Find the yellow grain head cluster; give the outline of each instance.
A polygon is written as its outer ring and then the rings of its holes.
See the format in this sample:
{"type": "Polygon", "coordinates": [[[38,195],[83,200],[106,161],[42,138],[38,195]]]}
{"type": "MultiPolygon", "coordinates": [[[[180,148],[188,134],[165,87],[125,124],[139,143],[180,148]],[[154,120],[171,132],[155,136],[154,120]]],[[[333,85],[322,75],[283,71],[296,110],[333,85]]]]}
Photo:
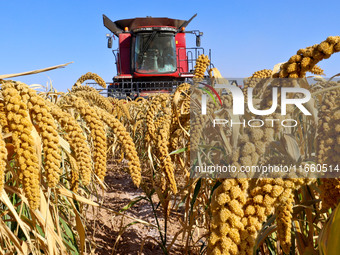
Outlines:
{"type": "Polygon", "coordinates": [[[261,229],[263,223],[269,215],[273,212],[275,203],[278,197],[281,196],[284,190],[284,181],[281,179],[258,179],[260,180],[252,179],[250,185],[251,189],[249,192],[249,198],[245,206],[245,210],[246,220],[244,219],[245,224],[245,228],[243,245],[248,254],[253,254],[251,253],[253,246],[254,246],[258,231],[261,229]]]}
{"type": "MultiPolygon", "coordinates": [[[[1,100],[0,102],[0,176],[0,191],[2,191],[4,178],[3,180],[6,165],[7,155],[8,154],[7,151],[5,142],[3,139],[3,138],[2,134],[5,133],[5,134],[9,132],[8,127],[8,125],[5,111],[4,104],[1,100]]],[[[0,91],[0,97],[2,97],[1,94],[2,94],[0,91]]]]}
{"type": "Polygon", "coordinates": [[[286,78],[284,77],[293,78],[299,78],[304,77],[307,72],[314,69],[312,68],[321,60],[329,58],[332,54],[340,51],[340,36],[330,36],[324,41],[319,44],[302,49],[299,50],[296,55],[292,56],[286,63],[282,65],[279,72],[277,76],[281,78],[286,78]]]}
{"type": "MultiPolygon", "coordinates": [[[[64,111],[56,105],[49,103],[50,110],[52,115],[59,124],[61,126],[62,130],[66,132],[65,139],[70,145],[70,146],[75,153],[76,165],[77,163],[79,171],[82,179],[82,182],[85,186],[89,184],[91,180],[92,164],[91,153],[86,138],[83,134],[83,130],[82,129],[77,122],[72,116],[72,115],[64,111]]],[[[72,173],[72,178],[77,175],[72,173]]],[[[74,189],[75,191],[76,185],[74,189]]]]}
{"type": "Polygon", "coordinates": [[[65,96],[63,104],[62,102],[62,107],[68,108],[66,106],[70,105],[77,110],[85,121],[91,132],[91,138],[93,142],[93,157],[95,172],[100,179],[103,180],[106,174],[106,160],[107,156],[106,151],[107,147],[105,129],[103,124],[95,109],[92,107],[85,101],[81,98],[73,96],[65,96]]]}
{"type": "Polygon", "coordinates": [[[190,162],[190,136],[189,132],[190,128],[190,103],[191,85],[187,83],[183,83],[177,87],[175,92],[172,97],[171,104],[171,123],[169,133],[169,138],[168,151],[170,152],[175,151],[182,148],[187,148],[186,152],[182,155],[174,154],[171,157],[175,169],[175,175],[176,179],[183,179],[183,175],[188,176],[190,175],[187,170],[189,166],[190,162]],[[184,161],[188,167],[180,168],[176,167],[176,163],[181,166],[185,165],[184,161]]]}
{"type": "Polygon", "coordinates": [[[172,151],[176,150],[178,147],[180,140],[181,137],[183,133],[183,130],[181,129],[177,129],[171,134],[170,141],[170,147],[172,151]]]}
{"type": "Polygon", "coordinates": [[[310,68],[310,72],[313,74],[318,75],[325,75],[324,72],[324,70],[320,67],[316,65],[311,69],[310,68]]]}
{"type": "Polygon", "coordinates": [[[165,106],[167,102],[169,99],[169,95],[167,94],[161,94],[159,95],[154,97],[148,107],[147,112],[146,118],[147,126],[148,133],[147,134],[146,140],[148,141],[149,138],[154,139],[155,139],[155,133],[156,129],[154,124],[155,120],[155,116],[156,118],[160,107],[165,106]]]}
{"type": "MultiPolygon", "coordinates": [[[[147,100],[141,97],[133,101],[127,102],[127,108],[130,118],[130,119],[127,124],[125,120],[123,119],[118,119],[123,123],[125,123],[126,129],[130,132],[132,137],[136,138],[137,137],[144,137],[146,133],[146,122],[145,124],[146,116],[146,110],[148,102],[147,100]]],[[[145,140],[140,140],[140,144],[136,141],[139,144],[135,146],[143,146],[144,143],[141,142],[145,140]]],[[[115,109],[117,108],[116,106],[115,109]]]]}
{"type": "Polygon", "coordinates": [[[259,71],[254,72],[250,78],[267,78],[272,76],[273,72],[272,70],[268,69],[264,69],[259,71]]]}
{"type": "Polygon", "coordinates": [[[137,187],[140,185],[141,179],[141,172],[140,163],[134,142],[122,123],[114,117],[105,111],[97,107],[97,113],[100,117],[103,122],[112,129],[118,140],[122,148],[123,148],[124,154],[128,161],[130,174],[134,183],[137,187]]]}
{"type": "MultiPolygon", "coordinates": [[[[232,154],[228,160],[229,163],[239,168],[241,166],[248,166],[257,165],[259,159],[265,154],[266,145],[274,139],[274,128],[267,124],[264,128],[252,128],[247,130],[239,136],[238,145],[237,149],[233,150],[232,154]]],[[[258,123],[254,122],[254,125],[258,125],[258,123]]]]}
{"type": "Polygon", "coordinates": [[[322,179],[322,185],[320,186],[322,203],[322,207],[327,209],[331,208],[335,208],[338,204],[340,199],[340,179],[338,178],[330,178],[326,179],[322,179]]]}
{"type": "Polygon", "coordinates": [[[172,115],[173,123],[176,123],[176,121],[179,121],[180,123],[189,121],[190,115],[190,91],[191,85],[187,83],[183,83],[177,87],[172,99],[172,115]]]}
{"type": "Polygon", "coordinates": [[[244,236],[245,232],[245,222],[242,220],[245,216],[243,207],[247,200],[248,179],[225,179],[222,183],[215,191],[213,196],[212,205],[211,203],[212,220],[210,228],[211,233],[210,235],[208,247],[208,254],[216,255],[227,254],[225,255],[234,254],[232,255],[241,254],[246,254],[246,250],[242,243],[246,236],[244,236]]]}
{"type": "Polygon", "coordinates": [[[98,75],[94,73],[89,72],[84,75],[83,75],[79,78],[75,84],[77,86],[78,86],[87,80],[93,80],[101,86],[101,87],[106,88],[106,82],[98,75]]]}
{"type": "Polygon", "coordinates": [[[75,158],[70,155],[69,156],[68,158],[71,170],[70,187],[73,192],[77,192],[78,191],[79,183],[79,166],[76,161],[75,158]]]}
{"type": "Polygon", "coordinates": [[[204,78],[204,74],[208,67],[210,63],[209,57],[207,55],[201,54],[203,55],[199,55],[196,61],[196,64],[194,68],[194,79],[202,79],[204,78]]]}
{"type": "Polygon", "coordinates": [[[31,134],[32,132],[33,126],[29,118],[27,106],[24,102],[18,91],[15,87],[13,82],[7,81],[2,83],[2,92],[4,100],[5,111],[8,123],[9,130],[12,134],[12,141],[14,145],[16,154],[16,159],[18,164],[19,180],[23,187],[30,206],[33,210],[37,209],[40,203],[40,168],[38,162],[37,153],[35,147],[35,142],[31,134]]]}
{"type": "Polygon", "coordinates": [[[276,219],[277,223],[277,228],[278,240],[280,241],[280,245],[283,249],[284,253],[289,254],[291,245],[292,219],[293,208],[294,198],[293,190],[292,189],[288,189],[284,195],[284,196],[281,195],[278,201],[278,205],[276,213],[277,217],[276,219]]]}
{"type": "Polygon", "coordinates": [[[113,113],[113,105],[108,99],[101,95],[100,95],[99,91],[94,88],[87,85],[83,85],[85,86],[73,86],[71,91],[71,95],[72,94],[76,96],[81,97],[87,101],[92,106],[97,106],[109,112],[109,113],[113,113]]]}
{"type": "Polygon", "coordinates": [[[176,89],[175,94],[177,93],[181,93],[187,91],[191,88],[191,85],[188,83],[183,83],[179,85],[176,89]]]}
{"type": "Polygon", "coordinates": [[[338,106],[340,93],[340,89],[332,90],[324,93],[322,102],[321,103],[321,108],[318,113],[319,117],[318,139],[317,148],[317,153],[318,163],[323,164],[333,164],[339,161],[338,153],[334,150],[337,144],[337,138],[336,140],[337,130],[336,126],[337,124],[337,114],[336,114],[338,106]]]}
{"type": "MultiPolygon", "coordinates": [[[[0,101],[0,126],[3,128],[1,128],[3,133],[9,133],[8,123],[7,120],[6,116],[5,109],[3,101],[0,101]]],[[[0,90],[0,98],[2,94],[0,90]]]]}
{"type": "MultiPolygon", "coordinates": [[[[155,182],[163,191],[169,188],[173,194],[177,194],[177,182],[175,178],[187,173],[185,171],[178,170],[181,174],[175,176],[175,164],[174,157],[169,155],[171,151],[179,149],[178,145],[180,141],[180,137],[185,137],[186,141],[188,141],[188,131],[190,127],[189,110],[190,105],[188,92],[190,88],[190,84],[182,84],[177,89],[174,95],[162,94],[154,96],[149,102],[146,116],[147,130],[145,140],[147,145],[150,145],[153,153],[159,162],[159,165],[155,174],[155,182]]],[[[181,143],[181,148],[189,146],[187,142],[185,143],[181,143]]],[[[188,158],[188,154],[186,152],[186,158],[188,158]]]]}
{"type": "Polygon", "coordinates": [[[174,167],[170,157],[169,156],[169,149],[170,129],[171,121],[170,116],[165,116],[160,122],[156,128],[157,132],[156,142],[159,155],[159,157],[161,164],[161,168],[165,174],[167,180],[167,184],[170,188],[173,193],[176,194],[177,192],[177,187],[174,172],[174,167]]]}
{"type": "Polygon", "coordinates": [[[278,221],[278,227],[279,239],[285,250],[289,250],[290,246],[290,236],[291,210],[293,201],[291,196],[292,191],[300,187],[304,182],[300,180],[293,180],[276,178],[274,179],[251,179],[248,186],[249,188],[247,201],[244,206],[244,216],[241,220],[244,226],[244,231],[241,232],[242,238],[240,246],[241,251],[245,254],[253,254],[252,252],[258,232],[262,227],[263,222],[267,219],[268,216],[274,212],[274,208],[278,208],[274,213],[283,217],[278,221]],[[280,209],[279,205],[284,202],[286,204],[280,209]]]}
{"type": "Polygon", "coordinates": [[[116,102],[114,105],[113,115],[118,119],[122,121],[126,120],[127,122],[131,122],[132,119],[131,118],[128,106],[129,104],[127,100],[122,99],[117,101],[116,102]]]}
{"type": "Polygon", "coordinates": [[[61,160],[57,127],[53,118],[50,112],[50,108],[46,104],[46,100],[37,94],[36,91],[30,88],[26,84],[20,83],[15,83],[15,88],[19,91],[21,96],[26,103],[32,120],[38,132],[42,139],[43,146],[44,166],[47,176],[48,185],[51,187],[55,187],[59,181],[59,179],[61,172],[60,168],[61,160]]]}
{"type": "MultiPolygon", "coordinates": [[[[317,163],[324,164],[335,167],[340,161],[340,116],[339,103],[340,89],[334,89],[324,93],[321,103],[321,108],[318,113],[319,119],[317,142],[317,163]]],[[[332,207],[333,208],[338,204],[340,197],[340,178],[333,178],[331,179],[322,179],[321,192],[321,197],[323,201],[323,207],[326,208],[332,207]]],[[[339,85],[339,83],[334,82],[330,82],[326,84],[330,87],[339,85]]]]}
{"type": "Polygon", "coordinates": [[[246,90],[250,87],[251,88],[260,87],[260,89],[267,79],[265,78],[269,78],[272,77],[273,73],[273,71],[269,69],[262,69],[264,70],[257,71],[252,74],[252,76],[244,80],[244,83],[243,92],[245,96],[246,101],[248,97],[248,90],[246,90]]]}
{"type": "Polygon", "coordinates": [[[196,151],[200,142],[202,135],[203,128],[208,118],[207,116],[211,116],[212,112],[214,111],[216,106],[212,101],[208,101],[207,106],[207,114],[205,115],[199,114],[195,116],[193,116],[194,118],[190,120],[191,124],[190,141],[190,146],[192,151],[196,151]]]}
{"type": "Polygon", "coordinates": [[[0,191],[1,193],[4,187],[4,178],[6,165],[7,157],[7,151],[5,143],[2,136],[2,129],[0,125],[0,191]]]}

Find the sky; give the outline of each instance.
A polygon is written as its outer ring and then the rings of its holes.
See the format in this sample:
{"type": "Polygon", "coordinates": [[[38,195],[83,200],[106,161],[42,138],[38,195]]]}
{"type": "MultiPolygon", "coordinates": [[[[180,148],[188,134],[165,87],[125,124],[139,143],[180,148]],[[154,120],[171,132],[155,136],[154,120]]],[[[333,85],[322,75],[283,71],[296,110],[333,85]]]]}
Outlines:
{"type": "MultiPolygon", "coordinates": [[[[287,61],[299,49],[319,43],[329,36],[340,35],[340,21],[339,17],[340,1],[242,1],[165,1],[113,1],[105,0],[91,1],[85,0],[33,1],[9,1],[0,0],[0,74],[18,73],[47,67],[74,61],[70,66],[40,74],[19,77],[14,79],[30,84],[46,84],[51,81],[54,87],[59,91],[67,91],[79,77],[87,72],[95,72],[109,82],[116,73],[113,54],[107,47],[106,33],[110,32],[103,26],[102,13],[114,20],[148,16],[157,17],[166,17],[187,20],[197,12],[197,17],[188,25],[187,30],[197,29],[203,32],[202,47],[212,50],[212,61],[224,77],[237,78],[247,77],[257,70],[272,69],[275,64],[287,61]]],[[[340,53],[320,63],[328,77],[340,72],[340,53]]],[[[187,46],[194,46],[194,36],[187,35],[188,41],[187,46]]],[[[117,48],[117,39],[112,44],[117,48]]]]}

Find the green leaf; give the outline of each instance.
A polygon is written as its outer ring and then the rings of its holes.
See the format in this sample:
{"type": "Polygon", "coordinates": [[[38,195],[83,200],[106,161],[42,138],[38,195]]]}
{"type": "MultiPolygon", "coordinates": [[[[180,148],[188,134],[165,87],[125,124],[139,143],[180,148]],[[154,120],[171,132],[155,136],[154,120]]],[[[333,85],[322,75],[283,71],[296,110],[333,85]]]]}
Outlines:
{"type": "Polygon", "coordinates": [[[195,186],[193,197],[190,203],[191,205],[189,216],[189,220],[190,219],[193,211],[194,204],[196,200],[201,187],[201,183],[202,179],[200,178],[197,182],[195,186]]]}
{"type": "Polygon", "coordinates": [[[187,151],[187,150],[186,146],[185,148],[178,149],[174,151],[172,151],[169,155],[177,154],[187,151]]]}
{"type": "Polygon", "coordinates": [[[66,236],[73,241],[74,241],[74,237],[73,233],[68,224],[69,223],[66,223],[64,219],[60,217],[59,216],[59,220],[62,224],[66,236]]]}
{"type": "Polygon", "coordinates": [[[219,181],[217,181],[213,187],[209,198],[210,204],[211,202],[212,196],[216,188],[217,189],[222,183],[219,181]]]}
{"type": "Polygon", "coordinates": [[[319,248],[320,254],[325,255],[335,255],[339,254],[340,248],[340,203],[335,210],[333,212],[327,222],[325,226],[322,230],[319,237],[319,248]]]}
{"type": "Polygon", "coordinates": [[[147,197],[141,196],[138,197],[134,200],[131,201],[118,212],[123,212],[127,210],[140,201],[144,199],[145,200],[147,200],[147,197]]]}

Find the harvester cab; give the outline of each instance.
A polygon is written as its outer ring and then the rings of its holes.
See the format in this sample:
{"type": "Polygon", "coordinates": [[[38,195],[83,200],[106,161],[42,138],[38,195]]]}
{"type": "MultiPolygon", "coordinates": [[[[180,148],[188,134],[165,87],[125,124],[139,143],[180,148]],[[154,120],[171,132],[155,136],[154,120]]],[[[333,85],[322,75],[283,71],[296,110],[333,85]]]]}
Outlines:
{"type": "Polygon", "coordinates": [[[193,72],[195,61],[200,54],[204,54],[204,49],[200,46],[203,33],[197,30],[190,31],[186,31],[186,27],[198,15],[196,14],[187,21],[167,18],[154,18],[150,17],[119,20],[113,22],[107,16],[103,15],[104,26],[113,33],[107,34],[108,42],[108,47],[111,49],[114,37],[118,37],[118,49],[112,50],[115,57],[117,71],[117,75],[113,77],[113,82],[108,85],[108,95],[120,98],[124,98],[128,97],[133,98],[140,96],[147,96],[153,93],[170,93],[180,84],[193,77],[193,72]],[[186,40],[185,36],[187,33],[196,35],[196,47],[186,47],[186,40]]]}

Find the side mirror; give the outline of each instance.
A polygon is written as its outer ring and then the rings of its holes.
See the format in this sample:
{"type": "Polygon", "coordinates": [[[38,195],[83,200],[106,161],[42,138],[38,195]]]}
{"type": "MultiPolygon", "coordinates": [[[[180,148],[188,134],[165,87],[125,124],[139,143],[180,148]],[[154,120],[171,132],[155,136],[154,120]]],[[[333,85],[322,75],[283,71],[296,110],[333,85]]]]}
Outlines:
{"type": "Polygon", "coordinates": [[[202,36],[198,35],[196,37],[196,47],[200,47],[201,45],[201,38],[200,37],[202,36]]]}
{"type": "Polygon", "coordinates": [[[112,41],[113,41],[111,36],[110,38],[109,36],[108,41],[107,47],[110,48],[112,48],[112,41]]]}

